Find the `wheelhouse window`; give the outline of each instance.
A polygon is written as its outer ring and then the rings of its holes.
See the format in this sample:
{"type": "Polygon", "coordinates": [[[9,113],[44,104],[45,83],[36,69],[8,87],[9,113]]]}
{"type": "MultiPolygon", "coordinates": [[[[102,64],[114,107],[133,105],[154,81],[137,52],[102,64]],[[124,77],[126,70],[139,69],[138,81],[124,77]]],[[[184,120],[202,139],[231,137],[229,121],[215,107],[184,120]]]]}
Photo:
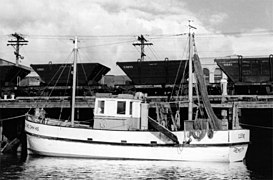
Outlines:
{"type": "Polygon", "coordinates": [[[130,102],[130,110],[129,114],[132,115],[133,102],[130,102]]]}
{"type": "Polygon", "coordinates": [[[105,101],[101,100],[99,100],[98,103],[97,113],[102,114],[104,114],[105,101]]]}
{"type": "Polygon", "coordinates": [[[117,104],[117,114],[125,114],[126,110],[126,101],[118,101],[117,104]]]}

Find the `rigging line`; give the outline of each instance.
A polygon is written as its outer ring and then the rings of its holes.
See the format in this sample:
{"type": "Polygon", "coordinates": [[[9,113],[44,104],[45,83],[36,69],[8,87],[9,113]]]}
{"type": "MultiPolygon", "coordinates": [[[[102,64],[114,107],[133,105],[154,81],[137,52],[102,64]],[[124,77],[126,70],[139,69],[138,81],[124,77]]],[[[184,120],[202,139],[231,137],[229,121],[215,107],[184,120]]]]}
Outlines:
{"type": "MultiPolygon", "coordinates": [[[[61,66],[59,68],[52,78],[49,83],[46,87],[44,87],[43,91],[42,91],[40,96],[42,96],[45,92],[45,91],[49,86],[49,85],[52,81],[56,75],[59,70],[60,70],[61,66]]],[[[73,52],[73,49],[72,51],[68,56],[66,59],[67,62],[68,60],[71,56],[73,52]]],[[[37,103],[39,102],[35,101],[34,106],[37,106],[37,103]]],[[[32,109],[31,107],[28,112],[32,109]]],[[[52,89],[51,93],[53,91],[52,89]]],[[[42,102],[42,100],[39,101],[42,102]]],[[[47,99],[46,103],[48,101],[47,99]]],[[[64,68],[63,69],[64,71],[64,68]]],[[[55,89],[55,86],[54,87],[55,89]]]]}
{"type": "MultiPolygon", "coordinates": [[[[83,66],[83,64],[81,64],[83,70],[84,76],[86,80],[88,87],[88,89],[90,93],[91,95],[92,93],[91,87],[88,85],[88,78],[86,74],[86,72],[83,66]]],[[[79,52],[78,54],[80,62],[81,61],[81,57],[79,52]]]]}
{"type": "Polygon", "coordinates": [[[100,75],[103,70],[104,72],[104,69],[102,67],[99,72],[96,74],[92,80],[93,81],[100,75]]]}
{"type": "Polygon", "coordinates": [[[103,46],[114,45],[119,44],[132,43],[135,41],[131,40],[129,41],[125,41],[110,43],[96,45],[92,45],[88,46],[79,47],[79,49],[87,48],[98,47],[103,46]]]}
{"type": "Polygon", "coordinates": [[[148,46],[148,47],[154,56],[157,61],[158,59],[158,58],[153,51],[152,47],[148,46]]]}
{"type": "MultiPolygon", "coordinates": [[[[182,65],[182,59],[181,61],[178,68],[175,79],[171,94],[171,98],[172,97],[174,92],[175,86],[176,83],[179,75],[180,69],[182,65]]],[[[187,62],[189,61],[186,61],[184,70],[182,76],[181,82],[180,82],[178,91],[177,98],[178,98],[180,90],[181,90],[180,87],[182,88],[183,87],[182,83],[184,79],[186,69],[187,65],[187,62]]],[[[182,56],[183,58],[188,44],[187,42],[185,48],[184,46],[184,50],[182,56]]]]}
{"type": "MultiPolygon", "coordinates": [[[[68,78],[69,80],[70,71],[71,73],[72,65],[71,64],[65,63],[65,67],[60,66],[59,69],[55,74],[57,74],[57,73],[62,67],[62,70],[57,79],[58,80],[56,80],[51,92],[50,92],[49,96],[51,96],[51,94],[52,94],[54,89],[57,85],[57,84],[65,69],[68,65],[70,65],[69,68],[68,74],[68,78]]],[[[73,49],[72,53],[74,51],[73,49]]],[[[50,79],[53,80],[53,79],[54,78],[50,79]]]]}
{"type": "MultiPolygon", "coordinates": [[[[59,80],[64,71],[64,70],[68,65],[69,64],[65,64],[65,67],[63,68],[62,69],[62,70],[55,83],[48,96],[48,100],[47,98],[46,103],[48,102],[49,98],[49,96],[50,98],[52,94],[57,84],[57,83],[59,80]]],[[[53,78],[51,79],[52,81],[57,73],[58,72],[59,72],[60,68],[61,70],[61,65],[59,68],[59,69],[55,74],[53,78]]],[[[69,72],[71,71],[71,67],[72,67],[71,65],[68,72],[68,76],[70,73],[69,72]]]]}
{"type": "Polygon", "coordinates": [[[188,66],[189,62],[190,61],[186,61],[185,63],[185,67],[183,72],[181,80],[179,84],[178,95],[177,93],[177,98],[179,98],[179,94],[181,90],[181,94],[182,96],[182,92],[184,88],[184,84],[183,83],[185,79],[186,73],[186,67],[188,66]]]}
{"type": "MultiPolygon", "coordinates": [[[[60,66],[56,73],[54,75],[51,79],[49,83],[50,84],[53,80],[55,76],[56,76],[60,69],[62,69],[62,70],[57,79],[55,82],[55,83],[49,95],[49,97],[50,97],[53,91],[57,84],[57,83],[59,80],[65,69],[69,64],[67,63],[65,63],[65,67],[60,66]]],[[[67,60],[68,61],[71,56],[74,51],[74,49],[73,49],[70,54],[67,60]]],[[[70,73],[71,69],[72,65],[71,67],[70,65],[69,71],[70,73]]]]}
{"type": "Polygon", "coordinates": [[[268,129],[273,130],[273,127],[260,126],[248,124],[242,123],[238,123],[241,125],[252,127],[254,127],[264,129],[268,129]]]}
{"type": "MultiPolygon", "coordinates": [[[[69,79],[71,72],[71,67],[72,67],[71,65],[67,75],[66,87],[68,87],[69,79]]],[[[64,101],[62,101],[60,110],[59,121],[61,118],[62,114],[64,105],[64,101]]],[[[65,97],[66,94],[67,88],[65,88],[64,95],[65,97]]]]}
{"type": "MultiPolygon", "coordinates": [[[[181,92],[184,88],[184,84],[183,83],[185,79],[186,73],[186,68],[189,64],[189,61],[186,61],[184,70],[182,76],[179,87],[179,91],[178,91],[179,93],[181,89],[181,92]]],[[[183,57],[185,52],[186,52],[186,48],[189,44],[187,42],[184,50],[183,54],[182,58],[183,57]]],[[[179,95],[180,94],[178,94],[177,99],[179,95]]],[[[181,62],[182,64],[182,61],[181,62]]]]}
{"type": "Polygon", "coordinates": [[[15,116],[2,119],[0,119],[0,122],[3,122],[4,121],[16,119],[21,117],[25,117],[26,115],[27,114],[22,114],[24,115],[15,116]]]}

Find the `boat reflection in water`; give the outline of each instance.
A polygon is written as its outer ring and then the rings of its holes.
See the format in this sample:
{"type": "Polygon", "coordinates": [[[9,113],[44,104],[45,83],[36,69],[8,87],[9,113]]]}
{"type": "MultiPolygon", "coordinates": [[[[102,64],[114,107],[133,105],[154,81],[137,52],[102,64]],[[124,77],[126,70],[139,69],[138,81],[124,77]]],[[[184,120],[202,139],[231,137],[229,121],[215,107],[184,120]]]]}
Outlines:
{"type": "Polygon", "coordinates": [[[29,156],[25,163],[17,163],[15,157],[11,158],[11,157],[6,158],[1,167],[1,172],[3,173],[2,178],[7,179],[17,178],[20,179],[37,179],[41,178],[50,179],[150,179],[148,178],[157,179],[232,179],[249,179],[253,177],[243,162],[229,163],[192,162],[170,161],[153,161],[111,160],[80,159],[72,158],[64,158],[33,156],[29,156]]]}

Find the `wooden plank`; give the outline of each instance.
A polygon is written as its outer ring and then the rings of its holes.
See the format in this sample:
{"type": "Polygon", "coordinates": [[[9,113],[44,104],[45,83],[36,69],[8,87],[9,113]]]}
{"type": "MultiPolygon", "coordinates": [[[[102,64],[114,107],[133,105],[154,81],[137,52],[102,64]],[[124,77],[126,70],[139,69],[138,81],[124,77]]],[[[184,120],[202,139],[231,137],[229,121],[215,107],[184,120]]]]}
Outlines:
{"type": "MultiPolygon", "coordinates": [[[[71,102],[67,100],[61,101],[46,100],[32,101],[23,100],[17,101],[0,101],[0,109],[3,108],[34,108],[38,106],[42,107],[51,108],[59,108],[61,107],[66,108],[70,108],[71,106],[71,102]]],[[[94,101],[92,100],[77,100],[76,103],[76,108],[94,108],[94,101]]]]}
{"type": "MultiPolygon", "coordinates": [[[[19,100],[9,101],[2,101],[4,100],[0,101],[0,109],[3,108],[31,108],[39,106],[43,106],[47,108],[58,108],[62,107],[66,108],[70,108],[71,103],[67,100],[62,101],[52,100],[45,100],[35,101],[23,100],[17,101],[19,100]]],[[[273,101],[251,101],[253,102],[247,101],[238,101],[240,102],[235,102],[233,103],[238,103],[238,108],[273,108],[273,101]]],[[[94,101],[92,100],[80,100],[76,101],[76,108],[94,108],[94,101]]],[[[229,102],[225,103],[210,104],[214,108],[232,108],[232,102],[229,102]]],[[[188,103],[184,102],[179,102],[179,107],[182,108],[186,108],[188,107],[188,103]]],[[[151,102],[149,107],[155,108],[155,103],[151,102]]],[[[196,107],[196,105],[193,106],[196,107]]]]}
{"type": "MultiPolygon", "coordinates": [[[[232,108],[233,103],[238,103],[238,108],[273,108],[273,95],[242,95],[228,96],[224,96],[226,98],[226,102],[221,104],[221,98],[224,97],[220,95],[209,96],[213,108],[232,108]]],[[[70,108],[70,104],[71,104],[69,96],[61,96],[59,97],[18,97],[14,100],[6,100],[0,99],[0,108],[30,108],[43,105],[49,108],[58,108],[62,107],[66,108],[70,108]]],[[[80,96],[82,97],[77,97],[76,102],[76,108],[94,108],[94,104],[95,98],[94,96],[80,96]]],[[[150,106],[154,108],[156,103],[162,103],[166,102],[167,98],[166,96],[161,96],[159,97],[153,96],[147,98],[150,106]]],[[[173,101],[167,103],[179,103],[180,108],[188,108],[188,101],[182,96],[177,98],[177,99],[173,101]]]]}
{"type": "Polygon", "coordinates": [[[177,144],[179,144],[179,142],[177,136],[175,135],[170,131],[166,128],[160,124],[156,122],[156,121],[149,117],[148,119],[150,124],[156,129],[172,140],[174,142],[177,144]]]}
{"type": "Polygon", "coordinates": [[[259,102],[235,102],[239,105],[236,106],[239,108],[247,108],[245,109],[249,108],[247,109],[254,108],[260,108],[264,109],[269,108],[269,109],[273,108],[273,102],[261,102],[257,101],[259,102]]]}

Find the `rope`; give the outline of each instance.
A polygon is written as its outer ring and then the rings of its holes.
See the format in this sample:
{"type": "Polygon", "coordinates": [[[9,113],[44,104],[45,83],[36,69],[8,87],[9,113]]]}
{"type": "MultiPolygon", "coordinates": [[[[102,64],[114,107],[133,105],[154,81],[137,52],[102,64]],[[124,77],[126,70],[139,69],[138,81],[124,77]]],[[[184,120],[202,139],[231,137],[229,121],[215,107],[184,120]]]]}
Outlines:
{"type": "Polygon", "coordinates": [[[26,114],[21,115],[17,116],[1,119],[0,118],[0,122],[6,121],[9,120],[15,119],[26,116],[26,114]]]}
{"type": "Polygon", "coordinates": [[[239,124],[242,125],[246,126],[259,128],[264,129],[268,129],[273,130],[273,127],[260,126],[247,124],[241,123],[239,124]]]}
{"type": "MultiPolygon", "coordinates": [[[[179,74],[182,63],[182,60],[179,65],[179,67],[176,74],[175,80],[173,86],[172,92],[171,93],[171,97],[173,97],[173,94],[175,89],[175,85],[176,83],[180,83],[179,86],[177,95],[177,99],[179,96],[180,90],[183,89],[183,85],[182,81],[183,82],[185,77],[186,69],[188,62],[189,61],[186,61],[184,70],[182,76],[182,78],[180,82],[177,82],[177,81],[179,74]]],[[[182,56],[183,58],[184,56],[184,54],[186,50],[187,46],[185,46],[184,49],[182,56]]],[[[182,96],[182,91],[181,94],[182,96]]]]}
{"type": "MultiPolygon", "coordinates": [[[[72,64],[69,68],[69,70],[67,74],[66,86],[68,86],[70,74],[71,74],[72,64]]],[[[60,110],[59,119],[60,121],[61,118],[64,106],[64,101],[62,101],[60,110]]],[[[67,66],[67,64],[66,64],[61,73],[57,81],[56,80],[56,84],[54,86],[55,89],[57,83],[58,82],[60,77],[64,70],[67,66]]],[[[67,89],[65,89],[64,96],[65,96],[67,89]]],[[[53,88],[50,94],[51,97],[51,93],[52,93],[54,89],[53,88]]],[[[73,51],[72,51],[70,55],[71,57],[71,55],[73,51]]]]}
{"type": "Polygon", "coordinates": [[[196,130],[191,130],[190,132],[190,136],[193,136],[193,138],[198,140],[198,141],[202,140],[205,136],[207,132],[208,131],[203,129],[203,130],[198,129],[196,130]]]}

